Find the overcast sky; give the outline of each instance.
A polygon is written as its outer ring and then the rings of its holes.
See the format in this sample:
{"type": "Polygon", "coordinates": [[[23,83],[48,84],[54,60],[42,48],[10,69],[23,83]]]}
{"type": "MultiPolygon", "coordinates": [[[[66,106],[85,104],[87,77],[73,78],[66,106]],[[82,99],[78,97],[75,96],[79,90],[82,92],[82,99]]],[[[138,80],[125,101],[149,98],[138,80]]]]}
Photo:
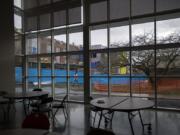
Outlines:
{"type": "MultiPolygon", "coordinates": [[[[179,32],[180,32],[180,18],[176,18],[178,19],[171,19],[157,22],[157,39],[162,38],[160,37],[165,37],[172,33],[179,32]]],[[[128,43],[129,41],[129,26],[122,26],[120,27],[112,27],[110,30],[110,44],[121,42],[125,42],[128,43]]],[[[102,45],[107,46],[107,29],[98,29],[100,30],[95,30],[91,31],[90,35],[91,39],[90,38],[91,45],[102,45]]],[[[154,33],[154,23],[152,22],[149,23],[137,24],[132,25],[132,38],[138,35],[144,35],[144,33],[154,33]]],[[[83,34],[81,33],[72,33],[74,34],[70,34],[69,41],[71,43],[73,43],[77,45],[82,45],[83,43],[83,34]]],[[[20,16],[16,15],[14,16],[15,22],[15,27],[19,29],[21,29],[22,25],[22,20],[20,16]]],[[[61,36],[56,36],[56,39],[62,41],[66,41],[65,35],[61,36]]],[[[21,0],[14,0],[15,5],[19,7],[21,7],[21,0]]]]}
{"type": "MultiPolygon", "coordinates": [[[[162,21],[158,21],[157,24],[157,34],[158,38],[165,37],[166,37],[170,34],[180,32],[180,18],[176,18],[178,19],[173,19],[162,21]]],[[[110,30],[110,43],[125,42],[129,42],[129,26],[122,26],[120,27],[112,27],[110,30]]],[[[101,44],[102,45],[107,46],[107,29],[101,29],[97,30],[92,30],[90,36],[91,38],[90,43],[91,41],[91,45],[97,45],[101,44]]],[[[154,23],[152,22],[148,23],[138,24],[132,25],[132,37],[134,37],[138,35],[144,35],[144,33],[154,33],[154,23]]],[[[77,45],[82,45],[83,43],[83,37],[82,33],[72,33],[74,34],[70,34],[70,39],[69,37],[70,43],[74,43],[73,42],[77,45]]],[[[62,38],[60,39],[60,36],[56,38],[60,40],[62,40],[62,38]]]]}
{"type": "MultiPolygon", "coordinates": [[[[158,21],[157,24],[157,35],[158,39],[162,37],[165,37],[172,33],[175,33],[180,32],[180,18],[176,18],[178,19],[173,19],[162,21],[158,21]]],[[[110,28],[110,42],[111,44],[119,42],[129,42],[129,26],[123,26],[119,27],[114,27],[110,28]]],[[[107,46],[107,29],[100,29],[96,30],[92,30],[90,34],[91,40],[90,39],[91,45],[97,45],[101,44],[102,45],[107,46]]],[[[152,22],[148,23],[138,24],[132,25],[132,38],[138,35],[142,35],[145,33],[153,33],[154,31],[154,23],[152,22]]],[[[74,43],[77,45],[82,45],[83,43],[83,36],[82,32],[77,32],[79,33],[74,33],[70,34],[69,41],[70,43],[74,43]]],[[[15,20],[15,24],[16,28],[21,28],[22,24],[21,21],[22,21],[20,17],[16,15],[14,16],[15,20]]],[[[60,41],[66,41],[65,35],[61,36],[56,36],[56,39],[60,41]]]]}

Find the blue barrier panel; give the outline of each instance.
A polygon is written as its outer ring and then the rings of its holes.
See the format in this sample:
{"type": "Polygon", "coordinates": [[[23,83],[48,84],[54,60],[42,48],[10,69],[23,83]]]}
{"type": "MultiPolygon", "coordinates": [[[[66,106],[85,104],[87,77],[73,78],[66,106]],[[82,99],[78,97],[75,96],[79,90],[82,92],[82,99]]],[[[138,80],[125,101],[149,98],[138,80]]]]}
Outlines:
{"type": "MultiPolygon", "coordinates": [[[[111,84],[129,84],[130,79],[128,74],[127,77],[124,77],[124,74],[123,77],[117,76],[119,77],[112,77],[111,80],[111,84]]],[[[93,83],[108,84],[107,74],[99,74],[101,75],[95,74],[97,76],[93,78],[91,78],[91,82],[93,83]]],[[[41,72],[42,78],[41,82],[50,82],[51,80],[51,78],[49,77],[42,77],[45,76],[51,76],[51,70],[49,69],[42,69],[41,72]]],[[[16,83],[22,83],[22,67],[17,67],[15,68],[16,76],[16,83]]],[[[133,74],[134,78],[132,78],[134,82],[134,80],[147,80],[147,77],[143,74],[133,74]],[[141,77],[142,76],[144,77],[141,77]]],[[[66,76],[67,71],[62,69],[57,69],[54,71],[56,75],[61,76],[66,76]]],[[[28,70],[28,74],[32,76],[36,76],[38,75],[37,70],[36,68],[29,68],[28,70]]],[[[83,71],[78,71],[78,82],[79,84],[83,84],[83,71]]],[[[67,82],[66,79],[66,77],[56,77],[55,80],[56,83],[63,83],[67,82]]],[[[73,83],[74,79],[74,75],[76,71],[77,70],[72,70],[70,71],[69,72],[70,78],[70,82],[73,83]]],[[[36,77],[29,77],[28,80],[31,83],[37,83],[37,81],[38,81],[36,77]]]]}

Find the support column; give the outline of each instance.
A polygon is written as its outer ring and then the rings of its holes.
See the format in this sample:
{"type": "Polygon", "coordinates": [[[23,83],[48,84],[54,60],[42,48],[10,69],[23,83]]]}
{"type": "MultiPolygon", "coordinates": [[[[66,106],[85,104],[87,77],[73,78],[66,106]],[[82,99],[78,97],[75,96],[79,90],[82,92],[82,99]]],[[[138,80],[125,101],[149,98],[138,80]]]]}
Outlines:
{"type": "Polygon", "coordinates": [[[89,1],[87,0],[83,0],[83,11],[84,9],[83,19],[84,21],[83,30],[84,50],[83,57],[84,55],[84,100],[85,104],[88,103],[89,103],[90,89],[90,73],[89,69],[90,67],[89,62],[90,64],[89,55],[89,25],[88,27],[89,23],[89,1]]]}
{"type": "Polygon", "coordinates": [[[13,0],[2,0],[0,6],[0,19],[1,17],[0,26],[0,91],[14,92],[15,90],[15,63],[14,44],[14,15],[13,0]]]}

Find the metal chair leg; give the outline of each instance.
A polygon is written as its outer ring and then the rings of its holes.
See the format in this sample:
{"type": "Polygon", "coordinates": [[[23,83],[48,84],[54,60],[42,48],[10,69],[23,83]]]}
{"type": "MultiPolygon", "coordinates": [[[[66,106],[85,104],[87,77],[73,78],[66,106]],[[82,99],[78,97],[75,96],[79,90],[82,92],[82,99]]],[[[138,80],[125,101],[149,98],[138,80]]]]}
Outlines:
{"type": "Polygon", "coordinates": [[[97,112],[95,112],[95,115],[93,121],[93,127],[95,125],[96,115],[97,117],[97,112]]]}
{"type": "Polygon", "coordinates": [[[100,124],[102,119],[103,111],[101,109],[100,117],[98,125],[98,129],[100,126],[100,124]]]}

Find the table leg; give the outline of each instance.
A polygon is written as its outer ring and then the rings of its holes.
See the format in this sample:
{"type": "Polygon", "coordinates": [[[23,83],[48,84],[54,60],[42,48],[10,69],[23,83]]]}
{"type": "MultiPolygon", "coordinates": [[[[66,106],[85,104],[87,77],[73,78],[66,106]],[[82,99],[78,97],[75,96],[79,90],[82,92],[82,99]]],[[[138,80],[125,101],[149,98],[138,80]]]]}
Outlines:
{"type": "Polygon", "coordinates": [[[23,99],[23,106],[25,115],[27,115],[26,105],[26,101],[27,100],[23,99]]]}
{"type": "Polygon", "coordinates": [[[128,112],[128,117],[131,129],[132,135],[134,135],[134,132],[132,122],[131,114],[132,113],[128,112]]]}
{"type": "Polygon", "coordinates": [[[95,115],[93,121],[93,127],[95,125],[96,117],[98,112],[95,112],[95,115]]]}
{"type": "Polygon", "coordinates": [[[140,111],[138,111],[139,115],[139,116],[143,130],[144,133],[144,125],[140,111]]]}
{"type": "Polygon", "coordinates": [[[151,133],[151,128],[152,130],[151,125],[151,123],[149,123],[145,124],[142,119],[142,116],[140,110],[138,112],[141,123],[143,130],[144,133],[144,127],[147,126],[148,126],[148,133],[151,133]]]}

